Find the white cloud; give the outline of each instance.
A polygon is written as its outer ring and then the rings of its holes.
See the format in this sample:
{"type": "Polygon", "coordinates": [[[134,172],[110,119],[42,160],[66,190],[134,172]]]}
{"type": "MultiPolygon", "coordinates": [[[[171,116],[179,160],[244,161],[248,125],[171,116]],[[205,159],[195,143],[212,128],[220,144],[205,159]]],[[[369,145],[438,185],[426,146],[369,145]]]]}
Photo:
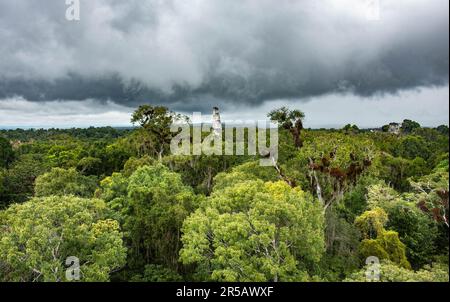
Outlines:
{"type": "Polygon", "coordinates": [[[130,120],[132,109],[115,104],[111,102],[100,103],[93,100],[79,101],[61,101],[43,102],[39,103],[27,101],[22,98],[7,99],[0,100],[0,128],[20,127],[41,128],[39,127],[48,128],[55,127],[62,128],[100,126],[130,126],[130,120]]]}

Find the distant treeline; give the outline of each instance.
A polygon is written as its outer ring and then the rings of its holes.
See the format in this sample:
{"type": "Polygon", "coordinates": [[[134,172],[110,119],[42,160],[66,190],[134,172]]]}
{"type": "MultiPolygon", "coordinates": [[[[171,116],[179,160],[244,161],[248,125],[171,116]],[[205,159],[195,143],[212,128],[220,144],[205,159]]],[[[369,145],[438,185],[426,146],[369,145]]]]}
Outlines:
{"type": "Polygon", "coordinates": [[[74,138],[81,139],[111,139],[118,138],[131,132],[134,127],[111,127],[100,127],[78,128],[62,129],[56,128],[42,129],[0,129],[0,136],[12,141],[20,141],[24,142],[32,140],[37,140],[46,139],[60,135],[68,135],[74,138]]]}

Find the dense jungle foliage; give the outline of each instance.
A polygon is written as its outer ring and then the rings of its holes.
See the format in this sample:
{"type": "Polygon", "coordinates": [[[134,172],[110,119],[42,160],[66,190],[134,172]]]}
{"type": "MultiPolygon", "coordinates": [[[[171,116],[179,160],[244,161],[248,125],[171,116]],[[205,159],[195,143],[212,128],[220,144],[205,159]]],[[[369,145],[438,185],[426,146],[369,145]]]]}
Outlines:
{"type": "Polygon", "coordinates": [[[366,260],[370,255],[380,258],[380,281],[448,281],[449,226],[448,221],[449,181],[449,130],[447,126],[426,128],[406,119],[398,132],[389,131],[389,125],[366,131],[351,124],[341,129],[303,129],[303,112],[283,108],[270,112],[268,116],[279,122],[279,158],[275,166],[259,166],[259,155],[171,155],[170,142],[176,133],[169,132],[170,124],[180,117],[163,107],[142,106],[131,116],[136,128],[124,129],[105,128],[28,130],[0,130],[0,281],[66,281],[67,258],[75,255],[79,260],[82,281],[366,281],[366,260]]]}

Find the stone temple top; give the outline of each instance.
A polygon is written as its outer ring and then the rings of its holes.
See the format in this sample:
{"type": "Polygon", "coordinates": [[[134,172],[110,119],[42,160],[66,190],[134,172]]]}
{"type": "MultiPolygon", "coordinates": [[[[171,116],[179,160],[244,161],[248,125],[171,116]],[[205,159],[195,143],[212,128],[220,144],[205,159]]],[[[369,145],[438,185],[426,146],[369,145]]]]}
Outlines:
{"type": "Polygon", "coordinates": [[[219,108],[217,107],[213,107],[212,122],[212,127],[215,135],[221,135],[222,129],[221,121],[220,117],[219,108]]]}

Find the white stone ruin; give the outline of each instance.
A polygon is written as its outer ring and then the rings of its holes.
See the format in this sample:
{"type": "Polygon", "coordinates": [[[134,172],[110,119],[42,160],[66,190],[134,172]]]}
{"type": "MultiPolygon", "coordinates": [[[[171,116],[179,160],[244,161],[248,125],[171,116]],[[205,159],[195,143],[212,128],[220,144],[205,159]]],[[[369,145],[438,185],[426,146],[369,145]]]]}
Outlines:
{"type": "Polygon", "coordinates": [[[222,132],[222,126],[220,117],[219,108],[217,107],[213,107],[212,121],[212,125],[213,131],[215,136],[220,136],[222,132]]]}

